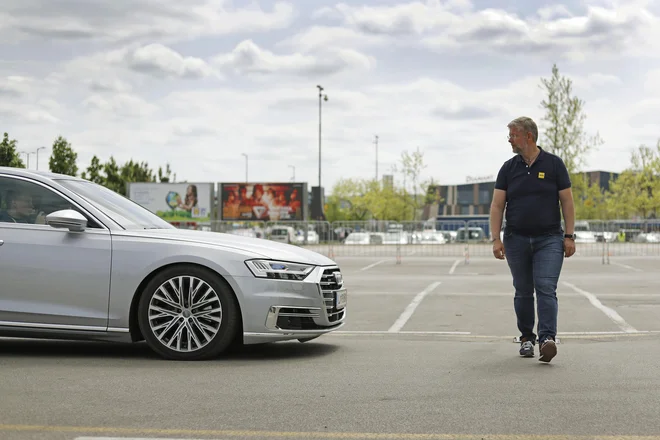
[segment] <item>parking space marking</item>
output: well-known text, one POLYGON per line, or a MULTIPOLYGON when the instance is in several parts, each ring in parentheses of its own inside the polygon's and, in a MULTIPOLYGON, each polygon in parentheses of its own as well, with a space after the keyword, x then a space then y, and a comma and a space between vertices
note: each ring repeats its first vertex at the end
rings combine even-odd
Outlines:
POLYGON ((349 330, 338 330, 331 333, 330 335, 336 334, 345 335, 351 335, 355 336, 360 335, 391 335, 394 333, 397 335, 471 335, 471 332, 465 331, 399 331, 393 332, 389 330, 388 331, 370 330, 357 330, 353 331, 349 330))
POLYGON ((88 436, 76 436, 73 440, 157 440, 152 437, 116 437, 118 435, 151 435, 170 436, 184 436, 189 440, 193 440, 188 436, 196 436, 198 440, 213 436, 217 440, 223 437, 280 438, 356 439, 400 439, 419 440, 423 439, 432 440, 482 440, 486 438, 490 440, 644 440, 660 440, 660 436, 656 435, 643 436, 639 435, 581 435, 557 434, 484 434, 420 433, 382 433, 368 432, 310 431, 306 432, 298 431, 267 431, 231 429, 224 430, 218 429, 175 429, 141 428, 98 427, 41 425, 6 425, 0 425, 0 431, 21 432, 50 432, 83 433, 88 436), (88 433, 105 434, 111 434, 115 437, 92 437, 88 433))
POLYGON ((637 268, 624 264, 616 262, 611 262, 611 264, 631 270, 638 272, 643 272, 641 269, 637 268))
POLYGON ((451 275, 453 274, 456 268, 460 263, 462 261, 461 259, 457 259, 450 268, 449 273, 451 275))
POLYGON ((389 332, 399 332, 410 318, 418 306, 427 294, 431 292, 437 288, 442 282, 438 281, 431 284, 426 288, 415 296, 411 302, 391 327, 390 326, 389 332))
POLYGON ((374 267, 387 261, 388 260, 381 260, 366 266, 360 269, 360 271, 365 271, 370 269, 374 267))
POLYGON ((577 287, 577 286, 567 282, 563 282, 563 284, 586 297, 592 305, 603 312, 607 316, 625 332, 630 333, 634 333, 638 331, 626 322, 616 311, 606 306, 593 294, 577 287))

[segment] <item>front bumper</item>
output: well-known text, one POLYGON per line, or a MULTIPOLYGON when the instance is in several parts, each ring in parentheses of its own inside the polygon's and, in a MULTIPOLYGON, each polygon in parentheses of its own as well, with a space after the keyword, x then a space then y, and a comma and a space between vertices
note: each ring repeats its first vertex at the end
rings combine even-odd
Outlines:
POLYGON ((336 266, 324 266, 315 268, 305 281, 297 282, 268 280, 265 285, 269 286, 265 290, 254 292, 250 296, 251 310, 247 313, 253 318, 245 327, 245 336, 266 340, 279 339, 313 338, 338 329, 344 326, 347 312, 345 301, 347 291, 344 285, 340 269, 336 266), (339 296, 343 297, 343 303, 337 300, 339 296), (260 323, 255 323, 256 318, 260 323))
POLYGON ((336 265, 332 267, 318 267, 309 277, 317 289, 317 297, 313 299, 313 305, 307 306, 284 304, 272 305, 268 311, 265 324, 268 331, 317 331, 324 332, 334 330, 344 323, 346 312, 346 304, 338 304, 338 297, 347 294, 343 281, 340 270, 336 265), (334 274, 340 274, 339 278, 334 274))

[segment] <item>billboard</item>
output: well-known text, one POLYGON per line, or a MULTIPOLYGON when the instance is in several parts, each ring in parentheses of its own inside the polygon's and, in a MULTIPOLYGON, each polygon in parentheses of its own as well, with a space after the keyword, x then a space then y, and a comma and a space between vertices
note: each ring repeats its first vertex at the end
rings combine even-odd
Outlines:
POLYGON ((236 221, 247 220, 279 221, 292 220, 307 220, 307 183, 219 183, 220 195, 220 213, 222 220, 232 220, 236 221))
POLYGON ((210 222, 213 211, 214 183, 165 183, 143 182, 130 182, 128 186, 128 198, 139 204, 169 222, 210 222))

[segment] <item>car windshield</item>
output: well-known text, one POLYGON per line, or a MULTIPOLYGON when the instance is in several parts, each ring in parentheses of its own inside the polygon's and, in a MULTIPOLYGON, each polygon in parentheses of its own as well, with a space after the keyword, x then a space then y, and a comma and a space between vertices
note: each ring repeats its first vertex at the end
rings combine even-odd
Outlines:
POLYGON ((62 179, 58 181, 61 185, 74 192, 101 211, 122 227, 126 229, 174 229, 175 227, 140 205, 121 195, 103 186, 87 181, 62 179))

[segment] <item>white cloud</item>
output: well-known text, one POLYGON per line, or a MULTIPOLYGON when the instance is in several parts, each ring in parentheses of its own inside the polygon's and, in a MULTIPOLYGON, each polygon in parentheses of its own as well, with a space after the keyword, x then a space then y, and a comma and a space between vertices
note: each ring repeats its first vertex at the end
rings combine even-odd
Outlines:
POLYGON ((19 97, 27 93, 30 87, 31 79, 26 77, 18 76, 9 76, 4 78, 0 77, 0 100, 4 96, 10 96, 19 97))
POLYGON ((222 68, 229 69, 242 74, 258 74, 262 75, 275 74, 288 74, 308 76, 318 75, 322 76, 353 68, 362 69, 369 69, 375 64, 375 60, 352 49, 328 49, 315 55, 298 53, 287 55, 277 55, 270 51, 264 50, 259 47, 251 40, 245 40, 238 44, 231 53, 216 57, 212 62, 222 68))
POLYGON ((83 101, 84 108, 100 114, 103 118, 108 117, 112 118, 135 117, 141 117, 153 115, 158 109, 158 107, 144 100, 137 96, 128 94, 116 94, 109 97, 98 95, 92 95, 83 101))
POLYGON ((167 47, 160 44, 150 44, 127 52, 124 57, 124 61, 130 69, 140 72, 157 76, 187 78, 202 78, 211 75, 212 71, 205 61, 199 58, 193 57, 185 57, 167 47))
POLYGON ((291 3, 275 2, 268 11, 256 5, 246 8, 235 8, 230 6, 231 2, 222 0, 188 0, 184 2, 176 0, 85 1, 79 0, 3 0, 0 10, 0 41, 21 41, 26 39, 78 41, 91 40, 114 42, 159 39, 169 41, 188 40, 196 37, 226 35, 238 32, 260 32, 289 27, 295 16, 295 11, 291 3))
MULTIPOLYGON (((343 32, 354 41, 362 36, 366 38, 381 37, 378 41, 382 44, 400 43, 403 37, 408 44, 421 45, 443 52, 462 52, 468 50, 478 53, 497 53, 513 57, 522 54, 536 54, 542 57, 552 55, 573 60, 582 60, 595 54, 616 56, 624 49, 636 49, 641 54, 657 57, 657 53, 645 52, 651 38, 660 38, 658 29, 659 19, 637 2, 623 3, 612 6, 588 6, 586 15, 572 14, 564 4, 542 8, 537 12, 538 18, 526 20, 521 16, 494 7, 478 10, 469 7, 457 8, 451 4, 435 0, 424 2, 418 1, 390 6, 351 6, 341 3, 332 10, 325 8, 322 13, 323 17, 339 16, 343 27, 352 30, 357 33, 343 32)), ((310 44, 305 41, 308 36, 304 34, 298 37, 291 37, 290 42, 299 42, 298 47, 310 44)), ((333 39, 328 35, 324 41, 329 42, 333 39)))

